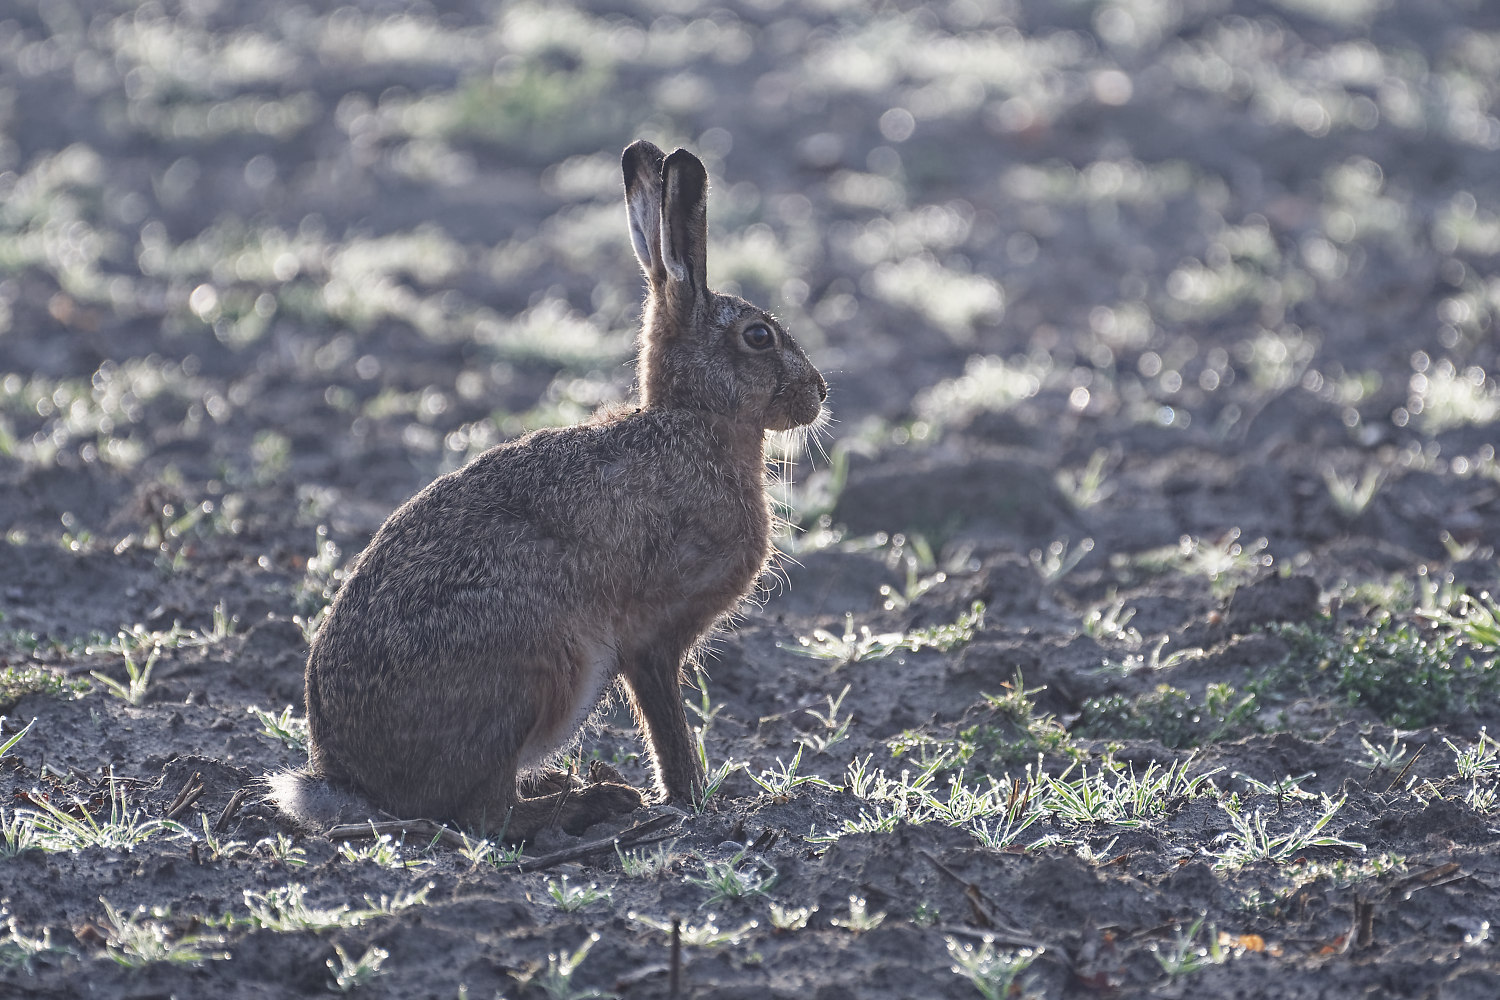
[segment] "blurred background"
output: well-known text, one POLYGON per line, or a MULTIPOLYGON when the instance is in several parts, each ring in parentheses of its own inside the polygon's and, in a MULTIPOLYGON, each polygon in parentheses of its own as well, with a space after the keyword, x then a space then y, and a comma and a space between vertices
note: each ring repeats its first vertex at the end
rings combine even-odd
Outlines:
MULTIPOLYGON (((329 946, 388 945, 397 970, 383 996, 453 995, 456 975, 489 996, 607 932, 580 981, 661 994, 662 917, 688 915, 726 949, 689 942, 685 980, 719 996, 975 996, 953 962, 994 964, 946 933, 960 926, 1041 934, 1048 994, 1262 996, 1269 971, 1286 994, 1494 996, 1495 741, 1500 725, 1500 559, 1500 3, 1495 0, 598 0, 321 3, 316 0, 0 0, 0 714, 42 719, 4 764, 7 851, 65 815, 44 798, 125 814, 139 835, 178 813, 204 840, 158 836, 123 867, 107 847, 7 867, 0 983, 52 967, 108 997, 190 980, 181 995, 307 995, 328 985, 329 946), (351 560, 396 505, 489 446, 628 397, 643 284, 627 235, 618 157, 638 137, 695 150, 711 171, 709 280, 775 311, 828 378, 833 423, 778 497, 792 523, 767 601, 714 640, 690 705, 709 760, 749 765, 638 880, 620 880, 613 915, 575 914, 543 874, 479 873, 501 854, 373 859, 269 824, 251 777, 296 762, 306 646, 351 560), (283 937, 231 916, 255 898, 301 907, 304 877, 318 907, 442 883, 420 916, 283 937), (776 898, 823 911, 805 934, 736 924, 776 898), (184 966, 136 970, 135 939, 184 966), (217 944, 231 932, 236 959, 188 970, 217 944)), ((580 747, 648 781, 623 709, 580 747)))
POLYGON ((14 538, 117 538, 151 528, 259 538, 306 554, 316 524, 355 545, 430 476, 531 427, 571 421, 626 394, 642 285, 625 229, 617 156, 636 136, 696 150, 712 172, 710 280, 777 311, 832 383, 832 459, 799 471, 794 515, 825 535, 920 529, 936 543, 982 529, 1023 550, 1069 533, 1098 540, 1096 556, 1240 528, 1291 555, 1356 531, 1434 557, 1496 535, 1497 312, 1500 308, 1500 7, 1475 0, 954 0, 932 3, 628 0, 570 3, 293 3, 10 0, 0 7, 0 527, 14 538))

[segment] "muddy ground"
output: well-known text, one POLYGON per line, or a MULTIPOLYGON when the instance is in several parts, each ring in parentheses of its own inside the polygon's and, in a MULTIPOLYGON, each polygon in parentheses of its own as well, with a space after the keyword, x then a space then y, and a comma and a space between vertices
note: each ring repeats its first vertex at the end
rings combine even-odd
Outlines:
MULTIPOLYGON (((283 997, 326 993, 339 953, 366 961, 369 997, 669 996, 669 922, 721 934, 682 946, 679 995, 703 997, 970 997, 948 946, 1033 957, 1023 991, 1042 996, 1494 997, 1500 994, 1500 810, 1491 732, 1500 728, 1494 636, 1476 626, 1500 578, 1500 470, 1494 455, 1500 406, 1500 10, 1476 3, 1184 2, 811 3, 356 4, 17 0, 0 9, 0 634, 5 738, 34 721, 2 762, 0 996, 283 997), (780 574, 704 656, 704 693, 685 688, 712 764, 739 763, 700 815, 661 807, 525 847, 520 866, 409 834, 400 848, 295 833, 260 801, 257 778, 303 758, 249 711, 300 708, 305 637, 349 561, 397 503, 493 443, 626 397, 641 285, 623 226, 617 151, 638 135, 697 150, 713 174, 711 280, 775 309, 829 378, 834 423, 819 454, 795 461, 780 574), (387 899, 414 905, 325 929, 275 930, 250 904, 297 884, 323 910, 387 899), (630 875, 607 838, 654 820, 634 850, 660 863, 630 875), (554 904, 563 877, 610 894, 571 911, 554 904), (1173 778, 1127 807, 1108 796, 1171 766, 1173 778), (598 938, 566 983, 542 980, 591 934, 598 938), (811 909, 804 927, 776 926, 771 905, 811 909), (990 796, 961 816, 955 789, 990 796), (126 659, 152 674, 132 695, 126 659), (747 895, 714 900, 713 875, 747 895)), ((645 781, 629 716, 616 711, 577 750, 645 781)))

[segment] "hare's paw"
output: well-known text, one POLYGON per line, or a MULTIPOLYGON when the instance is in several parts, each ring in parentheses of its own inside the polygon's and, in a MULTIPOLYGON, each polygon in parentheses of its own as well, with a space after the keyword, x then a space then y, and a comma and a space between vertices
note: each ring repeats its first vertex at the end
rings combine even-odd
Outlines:
POLYGON ((595 759, 590 762, 587 778, 590 784, 609 783, 623 785, 630 784, 619 771, 612 765, 600 759, 595 759))
POLYGON ((622 783, 602 782, 569 793, 567 803, 558 825, 569 834, 579 834, 593 824, 624 814, 632 812, 643 805, 643 796, 638 789, 622 783))
POLYGON ((530 798, 577 790, 582 786, 577 777, 567 770, 548 769, 531 774, 522 776, 519 780, 519 786, 523 797, 530 798))
POLYGON ((589 786, 583 791, 591 806, 610 813, 618 813, 631 812, 647 803, 645 797, 639 789, 622 782, 600 782, 589 786))

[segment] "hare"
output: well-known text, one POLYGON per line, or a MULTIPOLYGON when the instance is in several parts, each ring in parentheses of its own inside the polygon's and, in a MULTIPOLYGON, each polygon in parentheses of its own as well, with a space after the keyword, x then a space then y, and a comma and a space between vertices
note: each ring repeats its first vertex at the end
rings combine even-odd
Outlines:
POLYGON ((749 594, 771 555, 764 433, 807 425, 821 418, 828 386, 795 341, 767 311, 706 286, 706 170, 698 158, 682 148, 668 155, 643 139, 624 149, 622 164, 630 238, 648 284, 638 348, 638 409, 599 413, 580 426, 541 430, 489 450, 458 471, 441 476, 395 511, 355 562, 312 643, 305 674, 310 764, 271 778, 271 797, 290 818, 309 829, 382 811, 443 820, 520 841, 553 824, 571 832, 641 804, 644 796, 606 768, 608 780, 587 784, 556 780, 517 784, 570 742, 618 679, 651 750, 656 800, 688 803, 701 794, 704 778, 679 692, 684 661, 711 628, 749 594))

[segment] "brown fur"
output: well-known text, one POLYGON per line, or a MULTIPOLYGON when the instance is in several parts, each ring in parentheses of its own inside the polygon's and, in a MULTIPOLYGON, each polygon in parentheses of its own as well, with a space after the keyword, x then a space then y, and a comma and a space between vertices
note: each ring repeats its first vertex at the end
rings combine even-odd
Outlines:
POLYGON ((392 514, 354 564, 313 644, 305 672, 311 765, 272 779, 273 798, 297 821, 312 827, 376 808, 402 816, 429 816, 521 840, 552 823, 572 831, 641 802, 640 792, 614 779, 578 788, 555 782, 545 794, 522 795, 516 780, 568 742, 618 679, 649 743, 658 797, 686 803, 701 793, 703 778, 679 692, 683 660, 713 625, 747 596, 771 555, 763 432, 806 425, 820 416, 827 386, 792 338, 763 309, 706 288, 706 173, 698 159, 682 149, 668 156, 642 140, 625 149, 622 162, 631 235, 648 285, 639 349, 639 410, 598 415, 586 425, 540 431, 490 450, 459 471, 440 477, 392 514))

